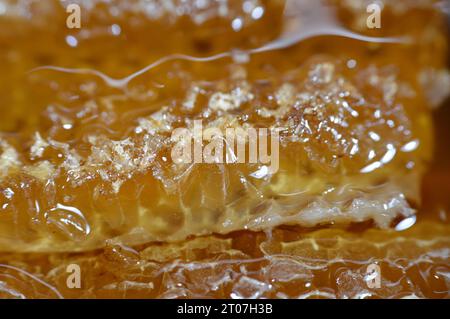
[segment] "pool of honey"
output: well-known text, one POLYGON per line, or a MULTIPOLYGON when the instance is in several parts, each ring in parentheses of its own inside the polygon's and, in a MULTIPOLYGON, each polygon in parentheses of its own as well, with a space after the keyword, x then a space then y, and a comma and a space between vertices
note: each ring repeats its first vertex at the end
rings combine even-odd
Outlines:
MULTIPOLYGON (((192 236, 185 240, 171 243, 150 243, 129 246, 107 241, 106 247, 83 252, 26 253, 0 252, 0 297, 5 298, 298 298, 449 298, 450 284, 450 196, 450 126, 450 104, 446 102, 433 111, 434 135, 435 142, 433 160, 422 181, 422 201, 415 217, 396 229, 379 229, 369 222, 343 226, 307 228, 296 226, 280 226, 264 232, 240 231, 220 235, 192 236), (80 269, 80 287, 71 287, 73 264, 80 269), (380 278, 379 285, 371 285, 374 265, 380 278)), ((192 28, 192 22, 181 20, 174 26, 153 22, 133 29, 128 16, 122 17, 119 28, 109 29, 111 22, 100 15, 92 18, 100 36, 92 37, 59 28, 64 22, 64 14, 55 15, 55 24, 41 26, 38 15, 34 26, 6 21, 9 28, 0 29, 0 56, 4 62, 0 78, 1 130, 6 135, 24 134, 52 127, 49 123, 42 120, 44 108, 56 101, 70 104, 71 99, 57 92, 80 92, 73 88, 87 82, 103 83, 90 74, 70 74, 46 70, 28 73, 34 68, 47 65, 93 68, 119 78, 172 53, 181 52, 194 55, 209 56, 225 51, 231 47, 259 47, 275 38, 280 31, 280 9, 275 1, 267 4, 266 10, 274 13, 242 30, 238 37, 230 31, 219 32, 219 37, 212 37, 208 30, 221 30, 221 21, 211 20, 208 26, 186 36, 181 30, 192 28), (127 28, 134 30, 126 36, 111 36, 111 32, 127 34, 127 28), (267 28, 267 23, 273 23, 274 28, 267 28), (129 49, 122 53, 117 47, 129 49)), ((446 54, 437 40, 435 50, 424 49, 418 57, 410 57, 415 48, 403 51, 389 45, 365 44, 354 39, 325 36, 303 41, 292 48, 277 50, 252 57, 250 73, 259 74, 261 64, 266 60, 276 61, 278 68, 287 70, 309 56, 323 53, 344 57, 351 53, 361 65, 387 60, 396 64, 406 78, 415 76, 415 70, 409 67, 411 62, 441 68, 446 54), (292 58, 283 61, 286 54, 292 58)), ((207 78, 222 77, 220 60, 208 65, 185 61, 180 66, 175 63, 160 68, 156 74, 135 79, 140 90, 152 88, 184 63, 207 78)), ((387 19, 391 32, 418 28, 407 21, 398 27, 387 19)), ((133 107, 145 111, 146 99, 135 98, 133 107)), ((102 94, 113 94, 116 89, 100 85, 102 94)), ((90 99, 87 85, 81 93, 81 100, 90 99)), ((58 132, 58 138, 70 140, 70 134, 58 132)), ((112 123, 111 130, 120 130, 120 123, 112 123)), ((418 12, 416 18, 430 17, 418 12)))

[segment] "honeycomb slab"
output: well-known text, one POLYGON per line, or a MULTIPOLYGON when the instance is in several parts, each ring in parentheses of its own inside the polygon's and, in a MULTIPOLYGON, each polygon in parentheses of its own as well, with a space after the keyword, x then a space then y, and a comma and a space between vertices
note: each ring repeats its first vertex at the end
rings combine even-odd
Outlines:
POLYGON ((212 297, 261 298, 327 297, 338 298, 373 297, 448 297, 448 231, 445 200, 423 206, 435 189, 427 175, 436 149, 448 147, 434 132, 433 115, 449 94, 447 20, 437 1, 386 1, 382 11, 382 28, 368 28, 367 1, 122 1, 72 1, 81 8, 81 28, 69 29, 65 1, 0 0, 0 153, 0 297, 70 297, 72 293, 63 287, 65 264, 75 262, 91 270, 80 297, 212 297), (374 261, 388 274, 380 291, 364 288, 364 269, 374 261), (439 221, 428 216, 423 207, 440 209, 439 221), (188 158, 176 156, 180 146, 189 154, 188 158), (419 281, 425 271, 426 285, 419 281), (402 257, 409 265, 397 264, 402 257), (411 232, 397 233, 410 226, 411 232))

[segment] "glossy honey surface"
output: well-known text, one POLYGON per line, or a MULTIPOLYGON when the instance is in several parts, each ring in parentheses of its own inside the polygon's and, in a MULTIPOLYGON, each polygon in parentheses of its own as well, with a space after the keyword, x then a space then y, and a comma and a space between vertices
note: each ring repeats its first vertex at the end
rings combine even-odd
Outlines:
POLYGON ((162 298, 178 297, 275 298, 354 298, 425 297, 448 298, 450 231, 448 224, 450 169, 448 138, 449 106, 445 102, 450 76, 446 68, 448 37, 445 16, 433 3, 412 4, 408 1, 387 2, 383 11, 381 29, 367 29, 364 1, 328 1, 315 3, 298 1, 161 2, 134 1, 81 2, 81 29, 67 29, 65 7, 57 1, 0 1, 0 57, 2 61, 0 80, 0 232, 0 293, 1 297, 162 298), (182 166, 170 161, 171 133, 175 128, 190 127, 195 119, 220 130, 230 127, 281 128, 280 169, 273 175, 264 174, 261 163, 182 166), (67 267, 77 263, 82 271, 81 289, 67 287, 67 267), (380 266, 381 287, 369 287, 368 266, 380 266))

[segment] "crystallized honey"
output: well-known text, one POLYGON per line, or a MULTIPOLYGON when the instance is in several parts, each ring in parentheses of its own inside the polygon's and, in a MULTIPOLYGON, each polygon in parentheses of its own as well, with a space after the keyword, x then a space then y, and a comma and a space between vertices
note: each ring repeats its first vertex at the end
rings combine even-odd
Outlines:
POLYGON ((448 225, 450 162, 447 145, 449 110, 444 101, 449 92, 450 76, 447 69, 448 36, 445 16, 433 0, 417 4, 405 0, 384 3, 380 28, 369 28, 365 1, 110 1, 72 1, 81 7, 80 28, 68 28, 66 3, 55 1, 0 1, 0 115, 0 297, 95 298, 185 298, 206 297, 249 298, 355 298, 448 297, 450 231, 448 225), (72 287, 67 279, 73 266, 81 270, 80 287, 72 287), (176 148, 187 149, 187 162, 174 155, 176 148), (185 139, 174 138, 174 132, 194 132, 185 139), (380 281, 374 286, 371 269, 376 269, 380 281), (268 146, 263 146, 261 132, 267 133, 268 146), (237 132, 233 139, 227 139, 227 132, 237 132), (199 125, 201 136, 194 134, 199 125))

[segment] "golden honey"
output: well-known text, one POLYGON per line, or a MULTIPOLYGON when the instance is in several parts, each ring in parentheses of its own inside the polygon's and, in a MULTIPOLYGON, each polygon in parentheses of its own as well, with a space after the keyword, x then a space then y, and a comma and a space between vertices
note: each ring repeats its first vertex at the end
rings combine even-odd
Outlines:
MULTIPOLYGON (((448 93, 447 49, 448 39, 445 15, 430 1, 419 5, 403 1, 384 4, 380 29, 368 29, 365 1, 328 1, 311 3, 299 1, 206 1, 203 5, 193 1, 116 1, 110 3, 73 1, 81 7, 81 29, 66 27, 68 13, 59 1, 0 1, 0 56, 3 62, 0 78, 0 293, 1 297, 58 298, 186 298, 205 297, 250 298, 448 298, 449 245, 448 208, 449 163, 446 125, 448 106, 443 103, 448 93), (178 163, 172 156, 175 129, 192 129, 196 121, 216 132, 247 129, 276 131, 279 139, 278 169, 272 173, 262 161, 248 161, 248 153, 240 163, 219 162, 236 150, 228 145, 214 163, 178 163), (75 264, 82 270, 81 288, 67 287, 67 266, 75 264), (369 286, 368 268, 376 265, 382 277, 379 287, 369 286)), ((210 140, 200 141, 204 148, 210 140)))

